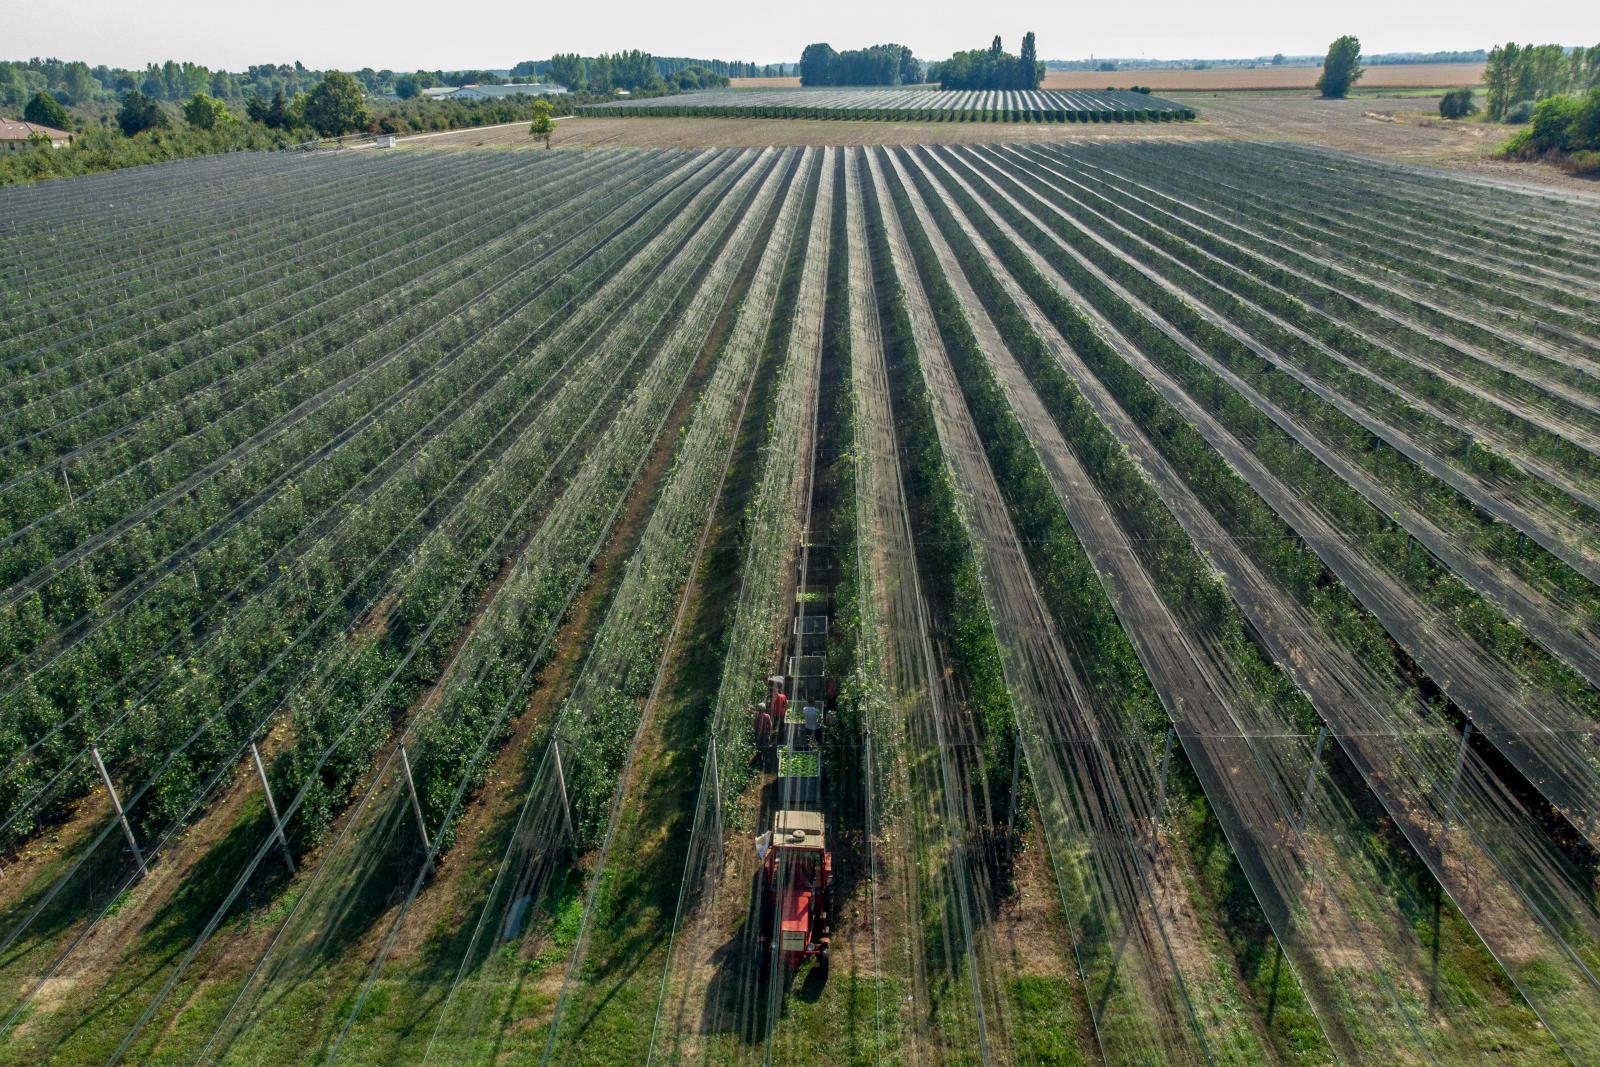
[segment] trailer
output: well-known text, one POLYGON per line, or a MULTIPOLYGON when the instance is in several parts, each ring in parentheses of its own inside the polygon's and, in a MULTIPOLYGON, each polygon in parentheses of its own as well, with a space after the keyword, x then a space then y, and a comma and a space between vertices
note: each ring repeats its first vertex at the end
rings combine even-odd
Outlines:
POLYGON ((803 566, 790 627, 785 673, 768 680, 784 687, 788 702, 782 722, 775 724, 782 740, 777 752, 776 809, 772 828, 756 844, 761 858, 761 908, 757 920, 762 957, 770 961, 775 940, 780 961, 790 970, 813 957, 826 974, 831 937, 833 856, 828 846, 826 820, 823 809, 824 761, 819 742, 831 691, 825 673, 831 592, 828 585, 807 585, 803 566))

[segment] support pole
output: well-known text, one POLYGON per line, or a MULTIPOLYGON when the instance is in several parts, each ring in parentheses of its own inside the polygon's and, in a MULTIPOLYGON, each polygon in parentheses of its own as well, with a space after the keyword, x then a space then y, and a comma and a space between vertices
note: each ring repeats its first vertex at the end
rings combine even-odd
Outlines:
POLYGON ((1159 826, 1165 803, 1175 731, 1175 727, 1169 727, 1165 737, 1157 800, 1153 811, 1151 835, 1149 846, 1149 853, 1152 860, 1155 856, 1159 826))
POLYGON ((717 850, 717 869, 721 869, 723 861, 723 828, 719 762, 715 737, 710 739, 708 754, 710 762, 711 782, 716 824, 713 842, 717 850))
POLYGON ((570 841, 576 837, 571 817, 571 811, 564 779, 564 772, 558 740, 552 740, 552 745, 555 770, 562 809, 563 819, 570 841))
POLYGON ((1447 801, 1443 816, 1443 825, 1441 831, 1441 846, 1443 834, 1449 831, 1454 821, 1458 787, 1474 726, 1469 722, 1464 728, 1447 801))
POLYGON ((408 790, 410 802, 418 827, 425 853, 425 859, 431 871, 433 867, 432 848, 425 824, 418 793, 415 786, 407 750, 402 742, 399 748, 399 752, 404 780, 408 790))
POLYGON ((128 844, 138 864, 141 874, 147 874, 147 866, 127 818, 114 785, 109 775, 97 746, 91 746, 90 753, 105 786, 128 844))
POLYGON ((274 834, 280 845, 285 863, 291 876, 295 874, 295 866, 265 769, 256 743, 252 740, 249 747, 251 755, 264 795, 267 808, 273 824, 274 834))
POLYGON ((1328 734, 1327 727, 1324 723, 1319 729, 1313 755, 1308 768, 1306 782, 1303 790, 1301 809, 1294 827, 1297 841, 1302 837, 1304 826, 1309 813, 1310 795, 1328 734))
POLYGON ((1014 740, 1013 758, 1011 764, 1009 809, 1007 819, 1007 850, 1009 859, 1013 851, 1014 825, 1017 808, 1018 791, 1018 777, 1020 769, 1020 756, 1022 748, 1022 738, 1019 724, 1014 740))
POLYGON ((60 468, 63 483, 68 498, 69 506, 75 508, 75 502, 71 488, 70 482, 65 464, 63 463, 60 468))

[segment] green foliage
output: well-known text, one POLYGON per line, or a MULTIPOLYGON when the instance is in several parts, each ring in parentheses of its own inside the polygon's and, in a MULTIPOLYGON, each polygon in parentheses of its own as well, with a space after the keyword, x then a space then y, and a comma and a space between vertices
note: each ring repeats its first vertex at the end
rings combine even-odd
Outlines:
POLYGON ((222 101, 205 93, 196 93, 183 108, 184 119, 189 125, 201 129, 212 130, 236 120, 222 101))
POLYGON ((818 752, 804 750, 792 751, 786 746, 778 748, 778 774, 782 777, 816 777, 820 774, 821 764, 818 752))
POLYGON ((71 118, 65 107, 50 93, 39 90, 28 103, 23 114, 24 119, 28 122, 65 131, 73 129, 71 118))
POLYGON ((1442 97, 1439 104, 1439 113, 1444 119, 1455 120, 1464 118, 1476 113, 1478 109, 1474 99, 1474 91, 1468 86, 1451 90, 1442 97))
POLYGON ((302 124, 303 119, 304 97, 297 96, 292 104, 286 101, 283 91, 279 90, 274 93, 270 103, 258 95, 253 95, 246 101, 246 114, 251 121, 260 123, 270 129, 290 130, 302 124))
POLYGON ((1541 101, 1534 109, 1531 123, 1500 148, 1500 153, 1510 158, 1523 159, 1548 158, 1576 173, 1589 174, 1595 172, 1595 155, 1600 152, 1600 87, 1595 87, 1582 96, 1555 96, 1541 101))
POLYGON ((117 116, 118 126, 126 136, 132 137, 147 130, 163 128, 169 125, 168 117, 157 102, 137 90, 132 90, 124 99, 117 116))
POLYGON ((1350 89, 1365 71, 1360 65, 1360 40, 1353 35, 1345 35, 1338 38, 1331 44, 1324 60, 1323 71, 1315 86, 1324 98, 1341 99, 1347 96, 1350 89))
POLYGON ((915 84, 921 79, 922 65, 909 48, 898 44, 883 44, 838 53, 827 43, 813 43, 803 50, 799 65, 801 83, 805 87, 915 84))
POLYGON ((575 53, 559 53, 552 56, 550 61, 549 76, 552 81, 570 90, 584 87, 586 63, 583 57, 575 53))
POLYGON ((304 122, 323 137, 335 136, 364 129, 372 122, 371 115, 366 106, 361 86, 350 75, 332 70, 306 97, 304 108, 304 122))
POLYGON ((1036 60, 1036 44, 1034 35, 1031 31, 1024 36, 1022 57, 1013 56, 1003 50, 1001 39, 997 34, 988 49, 957 52, 945 61, 928 65, 928 78, 939 82, 943 90, 1036 90, 1044 77, 1044 65, 1036 60))
POLYGON ((1558 44, 1525 45, 1509 42, 1491 49, 1487 57, 1484 74, 1488 118, 1497 121, 1527 121, 1528 117, 1512 118, 1511 113, 1527 102, 1536 103, 1544 98, 1563 93, 1580 93, 1600 84, 1600 45, 1570 50, 1558 44))
POLYGON ((1531 121, 1536 104, 1534 100, 1522 100, 1511 106, 1501 118, 1506 124, 1523 125, 1531 121))
POLYGON ((555 129, 552 114, 552 106, 547 99, 540 98, 533 103, 533 117, 530 127, 530 132, 533 137, 543 140, 547 149, 551 147, 551 138, 555 129))

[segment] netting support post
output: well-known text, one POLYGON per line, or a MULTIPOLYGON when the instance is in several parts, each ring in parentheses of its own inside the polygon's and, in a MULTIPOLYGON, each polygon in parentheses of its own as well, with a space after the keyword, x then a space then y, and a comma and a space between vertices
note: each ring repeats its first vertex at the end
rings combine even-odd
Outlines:
POLYGON ((1013 853, 1014 826, 1019 792, 1018 779, 1022 746, 1022 738, 1020 724, 1014 738, 1013 757, 1011 765, 1009 809, 1007 819, 1007 841, 1008 859, 1013 853))
POLYGON ((1443 814, 1443 824, 1441 830, 1441 846, 1443 835, 1449 831, 1454 821, 1458 788, 1474 726, 1469 722, 1464 727, 1453 774, 1447 801, 1443 814))
POLYGON ((1166 800, 1171 760, 1175 735, 1175 727, 1169 727, 1165 735, 1156 803, 1152 815, 1152 826, 1148 852, 1152 860, 1155 858, 1159 827, 1166 800))
POLYGON ((723 829, 719 763, 715 736, 710 739, 708 754, 716 824, 716 831, 713 837, 717 850, 717 869, 721 869, 723 862, 723 829))
POLYGON ((1311 793, 1328 734, 1327 727, 1325 723, 1319 729, 1313 754, 1309 765, 1300 808, 1294 828, 1297 841, 1301 838, 1309 812, 1311 793))
POLYGON ((257 744, 252 740, 249 747, 253 763, 262 788, 267 809, 273 823, 274 835, 277 839, 285 862, 291 876, 296 873, 291 851, 284 831, 275 801, 257 744))
POLYGON ((555 771, 564 823, 570 841, 575 840, 575 831, 571 816, 571 810, 565 783, 563 766, 558 740, 552 740, 552 747, 555 771))
POLYGON ((109 775, 97 746, 90 746, 90 753, 111 801, 117 818, 130 848, 138 864, 141 875, 147 874, 147 867, 141 850, 138 845, 114 785, 109 775))
POLYGON ((75 508, 75 502, 70 483, 67 470, 64 461, 60 467, 61 475, 68 500, 69 508, 75 508))
POLYGON ((405 744, 401 743, 399 753, 402 771, 410 802, 425 852, 425 861, 430 869, 433 869, 432 847, 426 828, 419 796, 415 786, 409 757, 405 744))

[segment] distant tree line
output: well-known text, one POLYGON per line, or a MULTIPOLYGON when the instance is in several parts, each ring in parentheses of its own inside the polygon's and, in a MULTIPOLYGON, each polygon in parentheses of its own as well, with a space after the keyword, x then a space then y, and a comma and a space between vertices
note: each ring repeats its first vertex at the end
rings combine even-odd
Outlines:
MULTIPOLYGON (((17 62, 0 62, 0 113, 20 110, 42 90, 64 106, 90 111, 116 110, 127 93, 135 91, 159 103, 182 104, 199 92, 237 106, 255 97, 270 101, 280 92, 288 101, 320 84, 328 72, 309 69, 300 63, 254 65, 241 72, 213 70, 198 64, 170 61, 133 70, 38 58, 17 62)), ((664 92, 726 84, 727 77, 760 76, 766 69, 754 63, 655 57, 643 52, 625 52, 580 60, 585 74, 568 88, 626 89, 664 92), (687 86, 678 75, 691 70, 687 86)), ((519 62, 510 72, 479 69, 395 71, 364 68, 348 73, 365 93, 375 97, 416 98, 427 88, 501 84, 549 74, 553 60, 519 62)))
POLYGON ((1560 45, 1519 45, 1513 42, 1491 49, 1488 54, 1484 75, 1487 117, 1495 122, 1513 118, 1527 122, 1537 101, 1560 94, 1581 93, 1600 84, 1600 46, 1569 49, 1560 45))
POLYGON ((881 44, 853 50, 835 51, 828 43, 812 43, 803 50, 799 64, 799 74, 802 86, 892 86, 920 83, 923 78, 923 64, 913 54, 910 48, 897 44, 881 44))
MULTIPOLYGON (((130 87, 96 120, 85 120, 81 109, 68 109, 49 91, 38 89, 22 109, 27 120, 77 133, 71 148, 52 148, 47 140, 30 150, 0 155, 0 184, 82 174, 186 157, 234 151, 282 148, 314 139, 353 133, 400 133, 434 131, 530 120, 538 101, 525 97, 497 100, 389 100, 372 98, 355 75, 331 70, 305 91, 288 94, 277 88, 268 99, 252 91, 241 108, 206 92, 196 92, 179 106, 130 87)), ((552 116, 570 114, 577 106, 597 99, 587 93, 572 93, 544 101, 552 116)))
MULTIPOLYGON (((310 70, 301 64, 257 65, 240 72, 209 69, 203 65, 169 60, 160 64, 151 63, 142 70, 89 65, 83 62, 33 58, 26 61, 0 61, 0 108, 15 109, 43 90, 65 105, 84 109, 99 102, 116 102, 133 90, 160 102, 180 103, 200 92, 230 102, 242 102, 251 92, 268 97, 280 90, 290 96, 308 90, 322 79, 324 72, 310 70)), ((394 73, 366 70, 355 75, 372 92, 394 73)))
POLYGON ((760 69, 756 64, 739 61, 703 60, 680 57, 658 57, 644 51, 630 50, 587 57, 574 53, 558 53, 548 60, 526 61, 515 69, 527 68, 530 75, 548 80, 572 90, 606 93, 622 89, 634 94, 657 94, 725 87, 730 77, 760 77, 760 69))
POLYGON ((987 50, 974 50, 955 53, 948 60, 928 64, 928 79, 938 81, 943 90, 1033 90, 1039 87, 1045 72, 1044 64, 1038 61, 1034 33, 1029 32, 1024 36, 1020 55, 1014 56, 1004 51, 1000 35, 996 35, 987 50))
POLYGON ((1483 49, 1465 51, 1407 52, 1379 54, 1365 57, 1365 62, 1369 65, 1391 65, 1465 63, 1486 62, 1487 52, 1483 49))

